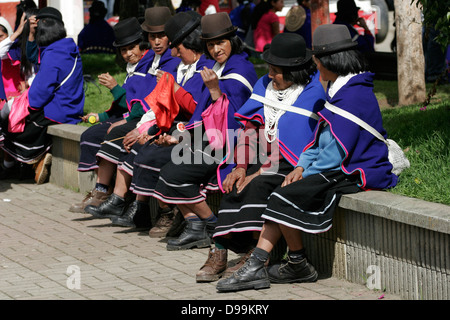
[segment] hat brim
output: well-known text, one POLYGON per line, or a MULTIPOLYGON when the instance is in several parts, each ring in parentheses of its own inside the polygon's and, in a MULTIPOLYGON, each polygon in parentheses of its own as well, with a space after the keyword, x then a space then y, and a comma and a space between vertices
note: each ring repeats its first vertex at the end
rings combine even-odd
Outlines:
POLYGON ((192 21, 184 26, 175 36, 173 40, 170 40, 170 44, 169 47, 172 48, 176 46, 180 43, 195 29, 200 25, 200 19, 195 19, 197 20, 192 21))
POLYGON ((306 48, 305 58, 296 57, 298 58, 282 58, 275 56, 271 53, 269 49, 265 50, 262 54, 261 58, 267 63, 275 66, 286 67, 295 67, 300 66, 306 63, 311 60, 312 57, 312 53, 310 49, 306 48))
POLYGON ((137 40, 142 40, 142 34, 140 33, 125 38, 121 41, 117 41, 117 40, 113 42, 113 46, 116 47, 122 47, 133 43, 139 41, 137 40))
POLYGON ((59 17, 55 15, 49 14, 43 13, 45 14, 40 14, 36 15, 36 18, 37 20, 47 18, 51 18, 56 20, 59 21, 64 24, 63 20, 59 17))
POLYGON ((144 22, 141 26, 142 30, 149 33, 160 33, 164 32, 164 26, 166 25, 154 26, 150 26, 144 22))
POLYGON ((201 34, 200 39, 205 41, 210 40, 221 38, 231 35, 234 35, 236 32, 238 28, 239 27, 232 26, 224 30, 221 30, 215 33, 206 33, 208 34, 202 33, 202 36, 201 34))
POLYGON ((354 41, 350 40, 351 41, 346 41, 345 43, 339 44, 334 44, 319 46, 319 48, 315 48, 312 50, 312 54, 318 56, 330 55, 335 53, 352 49, 355 49, 358 45, 358 43, 354 41))
POLYGON ((304 8, 300 6, 295 6, 290 9, 286 15, 285 22, 285 26, 288 31, 293 32, 294 32, 304 25, 304 24, 306 20, 306 12, 304 8))

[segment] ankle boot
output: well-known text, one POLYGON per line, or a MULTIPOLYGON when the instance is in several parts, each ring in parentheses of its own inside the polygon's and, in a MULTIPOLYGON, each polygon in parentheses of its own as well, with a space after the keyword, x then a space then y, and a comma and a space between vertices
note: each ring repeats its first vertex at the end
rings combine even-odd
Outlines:
POLYGON ((210 282, 217 281, 221 276, 224 271, 227 267, 227 249, 212 248, 209 252, 207 261, 205 263, 197 273, 196 276, 196 282, 210 282))
POLYGON ((70 212, 79 213, 85 213, 85 207, 89 205, 98 206, 103 202, 107 200, 107 199, 111 194, 110 190, 108 193, 103 192, 99 191, 94 188, 93 190, 89 192, 86 196, 80 203, 73 203, 69 209, 70 212))
POLYGON ((268 269, 268 273, 270 282, 275 283, 284 283, 307 282, 314 282, 318 279, 318 274, 314 267, 309 263, 306 257, 299 261, 293 262, 288 255, 288 259, 281 262, 281 264, 277 264, 271 265, 268 269))
POLYGON ((167 244, 167 250, 171 251, 174 250, 186 250, 195 247, 201 248, 210 246, 211 242, 209 237, 206 232, 206 222, 202 221, 191 221, 187 220, 187 224, 186 227, 180 236, 176 239, 170 239, 167 244))
POLYGON ((126 208, 126 203, 125 199, 113 193, 109 196, 107 200, 102 203, 97 207, 92 205, 85 206, 85 212, 89 213, 96 218, 112 218, 121 216, 125 212, 126 208))
POLYGON ((147 229, 151 228, 152 223, 151 222, 150 208, 148 203, 136 200, 130 204, 130 205, 122 216, 116 217, 111 218, 112 224, 127 227, 143 229, 147 229))
POLYGON ((265 262, 258 260, 256 256, 252 254, 245 264, 241 268, 235 272, 228 278, 221 279, 217 284, 216 289, 221 292, 237 291, 251 289, 261 289, 270 287, 270 283, 266 268, 265 266, 265 262))
POLYGON ((174 214, 174 218, 171 226, 169 230, 167 231, 166 236, 169 237, 176 237, 180 236, 180 235, 185 228, 186 224, 186 220, 184 218, 182 214, 177 207, 173 207, 174 214))
POLYGON ((170 208, 158 208, 158 215, 159 217, 154 227, 150 229, 149 234, 150 238, 161 238, 166 236, 173 223, 174 219, 174 210, 170 208))
POLYGON ((241 258, 234 266, 229 267, 224 271, 223 276, 225 278, 226 278, 230 277, 233 273, 241 268, 250 257, 252 253, 254 250, 254 248, 253 248, 244 255, 241 258))

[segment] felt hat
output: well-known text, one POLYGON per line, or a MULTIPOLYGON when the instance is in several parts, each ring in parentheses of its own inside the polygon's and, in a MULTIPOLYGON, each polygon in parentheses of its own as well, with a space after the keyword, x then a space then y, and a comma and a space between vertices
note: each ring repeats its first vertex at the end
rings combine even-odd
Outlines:
POLYGON ((105 17, 107 10, 104 3, 101 1, 95 0, 97 1, 93 1, 92 5, 89 8, 90 17, 105 17))
POLYGON ((306 13, 305 9, 301 6, 293 6, 288 12, 286 15, 285 20, 285 26, 287 30, 291 32, 295 32, 297 30, 301 27, 302 27, 306 20, 306 13))
POLYGON ((357 11, 361 8, 359 7, 357 7, 354 0, 339 0, 337 3, 337 12, 343 13, 346 12, 352 12, 357 11))
POLYGON ((36 19, 51 18, 59 21, 63 23, 65 23, 63 21, 61 12, 57 9, 53 7, 45 7, 41 9, 40 9, 37 15, 36 14, 36 19))
POLYGON ((314 55, 327 55, 346 50, 356 48, 357 42, 352 40, 350 33, 348 29, 345 25, 335 24, 327 24, 318 26, 314 32, 313 37, 312 45, 313 49, 312 51, 314 55))
POLYGON ((186 12, 179 12, 169 19, 165 25, 164 30, 165 33, 169 39, 170 43, 170 49, 176 46, 180 43, 196 28, 200 25, 200 17, 198 16, 192 15, 186 12))
POLYGON ((293 67, 300 66, 309 61, 312 56, 311 51, 306 46, 305 40, 299 34, 293 33, 281 33, 274 37, 268 49, 263 52, 262 59, 269 64, 284 67, 293 67))
POLYGON ((164 27, 166 23, 172 16, 169 8, 164 6, 159 7, 153 7, 145 9, 145 19, 141 26, 144 31, 152 33, 157 33, 164 32, 164 27))
POLYGON ((136 17, 131 17, 126 19, 119 21, 113 28, 115 36, 115 41, 113 42, 113 46, 118 47, 126 46, 138 40, 142 40, 142 31, 141 26, 138 21, 136 17))
POLYGON ((219 38, 234 34, 238 28, 233 25, 229 16, 226 12, 218 12, 220 13, 211 14, 203 16, 201 20, 201 25, 202 31, 201 40, 210 40, 219 38))

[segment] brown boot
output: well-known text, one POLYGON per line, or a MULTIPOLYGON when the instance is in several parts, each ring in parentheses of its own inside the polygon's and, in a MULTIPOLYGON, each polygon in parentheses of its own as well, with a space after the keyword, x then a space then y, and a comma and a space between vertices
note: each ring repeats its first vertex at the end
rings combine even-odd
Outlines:
POLYGON ((175 217, 174 210, 169 208, 166 209, 158 208, 158 211, 160 211, 159 218, 156 223, 154 227, 150 229, 149 234, 150 238, 159 238, 166 237, 166 236, 168 232, 171 228, 173 224, 174 218, 175 217))
POLYGON ((82 201, 83 202, 72 204, 69 210, 70 212, 81 213, 85 213, 84 208, 89 205, 98 206, 102 203, 108 198, 111 193, 112 192, 107 192, 107 193, 99 191, 94 188, 92 191, 90 191, 82 201))
POLYGON ((230 276, 236 271, 242 267, 249 258, 254 250, 254 248, 253 248, 244 255, 241 258, 238 262, 238 263, 233 266, 226 269, 223 275, 223 278, 226 278, 230 276))
POLYGON ((209 252, 207 261, 205 263, 197 273, 196 276, 196 282, 210 282, 217 281, 221 276, 227 267, 227 249, 222 249, 212 248, 209 252))
POLYGON ((51 164, 52 160, 52 154, 48 153, 47 153, 34 165, 35 173, 35 180, 36 184, 43 184, 47 179, 49 175, 49 168, 51 164))

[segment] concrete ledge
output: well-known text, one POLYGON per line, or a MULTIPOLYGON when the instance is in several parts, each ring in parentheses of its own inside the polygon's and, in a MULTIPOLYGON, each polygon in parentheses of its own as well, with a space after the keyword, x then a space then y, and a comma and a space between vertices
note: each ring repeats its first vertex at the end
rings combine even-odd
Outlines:
MULTIPOLYGON (((442 300, 450 299, 450 206, 428 202, 421 200, 397 195, 384 191, 369 191, 342 196, 333 220, 333 227, 327 232, 319 234, 304 234, 303 241, 311 261, 322 277, 333 276, 369 286, 374 289, 398 295, 405 299, 442 300)), ((50 182, 63 187, 83 192, 91 190, 95 183, 95 175, 91 173, 81 173, 76 170, 79 159, 79 138, 87 127, 71 125, 56 125, 49 127, 48 131, 53 137, 53 160, 50 178, 50 182)), ((207 201, 215 213, 220 204, 220 193, 209 195, 207 201)), ((276 257, 282 255, 285 248, 282 243, 277 248, 276 257)))

